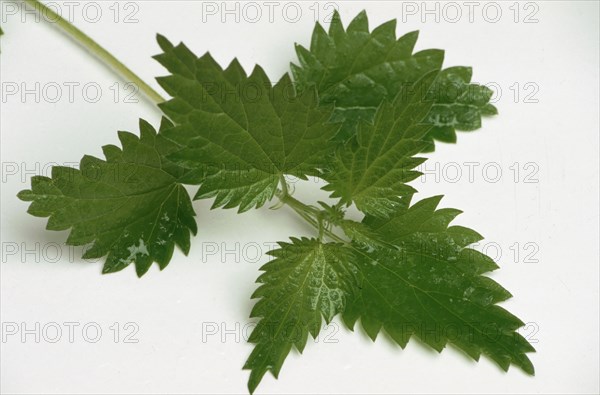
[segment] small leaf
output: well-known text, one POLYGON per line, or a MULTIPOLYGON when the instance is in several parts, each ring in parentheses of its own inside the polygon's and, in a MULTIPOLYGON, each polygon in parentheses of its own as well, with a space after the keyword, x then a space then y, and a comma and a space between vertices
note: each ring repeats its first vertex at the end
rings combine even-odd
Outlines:
POLYGON ((261 268, 264 272, 256 281, 262 284, 251 297, 260 299, 252 310, 251 317, 262 317, 248 340, 256 345, 243 369, 251 370, 248 386, 251 393, 255 390, 265 373, 269 370, 277 377, 284 361, 293 346, 300 352, 305 348, 309 332, 316 339, 322 326, 322 316, 328 324, 334 316, 343 311, 346 301, 356 287, 356 276, 351 252, 341 244, 320 242, 314 239, 300 239, 292 238, 290 243, 279 243, 281 248, 268 253, 275 258, 261 268))
POLYGON ((342 203, 354 203, 359 210, 372 215, 384 217, 395 210, 399 196, 411 195, 416 191, 406 184, 422 174, 414 169, 425 160, 413 156, 424 150, 427 145, 423 140, 432 126, 424 121, 432 106, 431 100, 427 100, 426 95, 436 77, 436 73, 432 72, 423 78, 414 86, 400 92, 392 105, 386 101, 379 108, 373 124, 362 123, 355 144, 346 144, 339 149, 334 164, 328 171, 324 172, 323 177, 328 183, 323 189, 333 192, 330 197, 340 198, 342 203))
MULTIPOLYGON (((51 230, 71 230, 66 244, 73 245, 92 244, 83 257, 89 259, 107 256, 102 273, 118 272, 134 262, 138 276, 145 274, 153 262, 157 262, 162 270, 169 263, 176 243, 187 255, 190 247, 190 233, 195 234, 197 229, 192 206, 188 193, 178 181, 186 173, 183 169, 166 160, 164 156, 177 147, 157 133, 151 125, 142 120, 140 124, 140 137, 127 132, 118 133, 123 148, 111 145, 103 147, 106 161, 86 155, 81 161, 80 168, 56 167, 52 168, 52 178, 38 176, 32 177, 32 189, 19 192, 19 199, 32 202, 28 210, 30 214, 40 217, 49 217, 47 228, 51 230)), ((161 127, 161 133, 172 126, 165 119, 161 127)))

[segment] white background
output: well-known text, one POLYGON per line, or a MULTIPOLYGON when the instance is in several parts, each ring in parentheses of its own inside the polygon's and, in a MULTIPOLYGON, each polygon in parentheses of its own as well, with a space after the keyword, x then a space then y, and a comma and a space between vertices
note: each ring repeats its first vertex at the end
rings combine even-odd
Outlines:
MULTIPOLYGON (((445 193, 441 206, 465 210, 456 223, 475 228, 487 238, 479 247, 496 257, 501 269, 490 275, 515 295, 503 305, 529 324, 522 332, 538 350, 530 355, 538 375, 530 378, 514 367, 506 374, 485 357, 477 364, 451 348, 438 355, 414 341, 403 351, 383 336, 373 344, 360 329, 354 334, 337 323, 326 329, 318 345, 310 340, 302 356, 293 351, 286 361, 278 381, 266 374, 258 393, 598 393, 598 168, 599 10, 597 1, 544 1, 520 5, 516 22, 513 2, 495 2, 503 14, 495 24, 495 8, 477 6, 472 14, 462 1, 457 3, 463 16, 454 24, 455 10, 438 3, 439 17, 423 14, 423 3, 375 2, 338 2, 345 25, 362 9, 367 9, 372 28, 391 18, 399 18, 398 35, 416 29, 422 30, 416 49, 445 48, 447 65, 473 65, 475 82, 494 83, 501 94, 497 104, 501 115, 484 119, 484 128, 474 133, 459 133, 458 145, 440 145, 427 164, 428 176, 413 183, 420 198, 445 193), (477 163, 471 180, 466 162, 477 163), (515 181, 514 167, 515 162, 521 170, 515 181), (499 181, 494 172, 498 167, 503 171, 499 181), (536 86, 539 91, 525 100, 536 86)), ((1 319, 4 331, 1 346, 1 391, 7 393, 245 393, 248 372, 240 370, 252 347, 244 341, 258 269, 267 259, 255 259, 258 245, 263 254, 273 242, 313 232, 285 208, 275 211, 265 208, 240 215, 231 210, 209 210, 210 201, 195 202, 199 229, 188 258, 178 251, 164 272, 154 266, 144 278, 138 280, 132 267, 114 275, 100 275, 101 263, 80 260, 80 250, 56 249, 68 233, 44 231, 46 220, 26 215, 27 204, 14 197, 19 190, 27 188, 33 172, 48 174, 48 164, 76 163, 84 153, 100 156, 102 144, 117 143, 116 130, 136 131, 139 116, 157 124, 161 114, 143 99, 138 103, 115 102, 111 85, 124 83, 51 25, 20 13, 10 16, 2 1, 1 76, 3 91, 1 112, 2 210, 1 319), (42 96, 37 104, 33 94, 5 96, 7 83, 34 90, 39 81, 42 96), (90 104, 80 88, 91 81, 104 90, 99 102, 90 104), (54 82, 65 88, 57 104, 44 99, 43 88, 54 82), (85 340, 81 330, 85 324, 101 327, 103 336, 95 344, 85 340), (30 330, 39 322, 39 344, 34 335, 8 334, 7 328, 23 324, 30 330), (137 324, 136 343, 124 342, 125 323, 137 324), (71 104, 64 83, 79 82, 71 104), (79 323, 71 343, 65 322, 79 323), (62 337, 55 344, 53 323, 62 327, 62 337), (114 322, 120 327, 120 339, 114 340, 114 322), (236 332, 221 338, 223 328, 236 332)), ((159 90, 152 77, 166 73, 150 56, 160 52, 153 36, 159 31, 175 42, 184 41, 198 56, 208 50, 224 66, 236 55, 248 71, 259 62, 274 81, 295 61, 294 41, 308 46, 317 8, 321 21, 331 13, 323 3, 300 2, 302 17, 293 24, 295 6, 282 16, 283 3, 276 7, 271 23, 265 3, 258 3, 264 14, 255 24, 241 17, 203 14, 202 1, 136 1, 132 7, 105 0, 99 22, 93 23, 94 9, 88 8, 87 22, 82 16, 82 2, 75 9, 74 22, 159 90), (123 23, 123 18, 132 11, 137 23, 123 23), (115 23, 115 8, 121 11, 115 23)), ((296 195, 310 202, 326 198, 315 182, 296 186, 296 195)), ((246 8, 246 18, 255 19, 255 10, 246 8)))

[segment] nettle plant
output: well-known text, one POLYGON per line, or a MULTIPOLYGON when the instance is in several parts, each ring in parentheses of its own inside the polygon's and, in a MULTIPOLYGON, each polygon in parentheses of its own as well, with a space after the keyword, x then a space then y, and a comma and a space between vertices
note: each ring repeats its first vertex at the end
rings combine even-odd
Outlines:
MULTIPOLYGON (((69 230, 68 245, 90 245, 83 258, 106 258, 102 273, 115 273, 132 264, 141 278, 156 261, 162 271, 168 264, 177 244, 186 255, 197 228, 192 200, 213 198, 213 208, 235 208, 241 213, 274 201, 289 207, 316 230, 313 237, 291 238, 268 253, 273 259, 262 267, 252 299, 258 299, 250 315, 260 320, 248 340, 255 345, 243 369, 251 370, 248 387, 252 393, 268 370, 276 377, 292 347, 302 352, 309 336, 317 337, 323 324, 338 316, 351 331, 358 322, 373 341, 383 331, 404 349, 412 336, 440 352, 449 342, 475 360, 484 353, 506 371, 512 363, 531 375, 535 369, 526 354, 535 350, 517 331, 525 323, 498 305, 512 294, 484 274, 498 267, 491 258, 469 247, 483 237, 469 228, 449 225, 461 211, 439 207, 441 195, 414 201, 415 189, 406 184, 421 174, 415 168, 425 160, 418 153, 433 151, 435 141, 456 142, 456 130, 471 131, 481 127, 481 116, 496 114, 488 88, 471 83, 470 67, 442 68, 444 51, 432 49, 413 53, 417 31, 396 38, 396 20, 369 31, 366 13, 362 11, 345 29, 335 12, 327 33, 317 22, 309 49, 296 45, 299 63, 273 85, 259 65, 248 76, 236 59, 224 69, 207 53, 199 58, 183 44, 175 45, 160 35, 157 41, 163 52, 154 58, 171 73, 156 80, 172 98, 165 100, 103 49, 91 49, 141 87, 165 114, 159 128, 140 120, 139 135, 119 131, 120 146, 103 146, 104 159, 84 155, 79 168, 53 167, 51 177, 33 176, 31 190, 20 191, 19 198, 30 203, 29 214, 48 218, 47 230, 69 230), (292 196, 285 176, 321 178, 334 203, 305 204, 292 196), (345 215, 351 204, 365 215, 359 222, 345 215), (184 185, 200 186, 191 200, 184 185)), ((64 20, 53 18, 88 48, 91 40, 64 20)), ((40 13, 53 13, 36 1, 28 0, 40 13)))

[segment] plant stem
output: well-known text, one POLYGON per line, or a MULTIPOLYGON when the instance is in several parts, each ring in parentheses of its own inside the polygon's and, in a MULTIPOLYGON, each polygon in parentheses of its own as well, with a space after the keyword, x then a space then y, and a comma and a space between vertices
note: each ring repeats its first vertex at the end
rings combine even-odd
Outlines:
POLYGON ((134 83, 155 105, 166 101, 163 97, 147 84, 143 80, 105 49, 71 23, 37 0, 25 0, 25 2, 34 8, 37 12, 48 20, 55 23, 74 40, 100 59, 103 63, 111 68, 115 71, 126 81, 134 83))
POLYGON ((319 231, 319 235, 320 239, 324 235, 337 242, 348 244, 348 242, 324 227, 321 220, 313 218, 312 216, 319 217, 319 210, 305 204, 286 193, 278 190, 276 193, 281 202, 289 206, 293 210, 302 218, 317 230, 319 231))
POLYGON ((287 182, 284 175, 282 175, 284 174, 280 175, 280 180, 282 196, 289 196, 288 185, 287 187, 287 182))
POLYGON ((310 215, 316 215, 318 210, 305 204, 288 194, 284 191, 277 195, 283 202, 291 207, 291 208, 299 210, 310 215))

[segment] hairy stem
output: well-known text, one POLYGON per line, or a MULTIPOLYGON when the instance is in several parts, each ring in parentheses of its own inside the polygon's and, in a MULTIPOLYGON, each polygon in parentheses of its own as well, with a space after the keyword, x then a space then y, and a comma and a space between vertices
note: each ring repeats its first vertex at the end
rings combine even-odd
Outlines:
POLYGON ((166 101, 164 98, 132 71, 105 49, 92 39, 68 21, 37 0, 25 0, 26 3, 35 9, 39 14, 57 25, 73 39, 85 48, 122 77, 126 81, 134 83, 147 97, 151 101, 156 104, 166 101))

